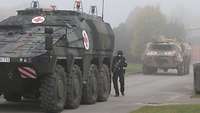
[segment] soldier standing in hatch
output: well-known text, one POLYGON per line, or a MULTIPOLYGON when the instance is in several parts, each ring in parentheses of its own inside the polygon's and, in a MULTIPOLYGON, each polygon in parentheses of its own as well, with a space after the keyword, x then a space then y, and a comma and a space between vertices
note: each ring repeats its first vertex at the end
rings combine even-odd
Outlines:
POLYGON ((112 66, 113 78, 113 83, 115 91, 115 97, 118 97, 119 95, 118 81, 119 79, 120 85, 120 90, 123 97, 124 95, 124 79, 125 71, 124 67, 127 67, 127 63, 125 57, 124 58, 123 53, 120 49, 117 53, 117 56, 114 57, 112 66))

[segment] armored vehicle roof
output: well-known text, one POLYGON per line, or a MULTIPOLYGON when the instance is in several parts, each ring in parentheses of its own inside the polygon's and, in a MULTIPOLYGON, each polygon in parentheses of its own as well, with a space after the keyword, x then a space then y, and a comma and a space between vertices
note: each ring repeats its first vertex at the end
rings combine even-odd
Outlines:
POLYGON ((40 8, 35 8, 37 9, 33 8, 29 8, 31 9, 21 10, 16 11, 18 12, 18 15, 37 15, 41 14, 50 15, 65 16, 77 16, 86 18, 100 21, 103 21, 101 17, 87 14, 83 12, 70 10, 55 10, 40 8))
POLYGON ((176 46, 176 47, 180 49, 178 50, 182 50, 181 45, 178 43, 171 41, 173 42, 152 42, 148 43, 148 47, 150 47, 152 45, 160 46, 163 47, 161 46, 166 47, 167 45, 172 46, 176 46))
POLYGON ((97 50, 101 49, 102 50, 113 50, 114 46, 110 40, 114 40, 114 35, 111 28, 109 24, 105 23, 102 18, 94 15, 90 15, 82 12, 77 11, 63 10, 53 10, 37 8, 29 8, 29 9, 17 11, 17 15, 9 17, 6 19, 0 22, 0 55, 10 57, 33 57, 41 55, 46 53, 45 46, 45 27, 49 27, 53 28, 54 32, 52 35, 53 37, 53 44, 59 43, 59 40, 64 39, 67 41, 67 46, 73 48, 79 48, 84 49, 83 38, 83 32, 88 31, 87 35, 90 39, 90 47, 97 50), (36 21, 42 21, 38 23, 36 21))
POLYGON ((101 21, 103 22, 102 18, 97 16, 89 15, 85 13, 81 12, 74 11, 68 10, 54 10, 38 8, 30 8, 32 9, 21 10, 17 11, 17 16, 12 16, 5 20, 0 23, 1 26, 10 26, 8 25, 14 26, 14 25, 18 26, 23 25, 32 24, 31 20, 32 20, 34 16, 40 16, 38 15, 45 16, 45 23, 42 24, 46 25, 51 25, 60 26, 68 24, 73 25, 71 26, 75 25, 76 22, 73 22, 77 19, 84 20, 84 19, 88 19, 96 21, 101 21))

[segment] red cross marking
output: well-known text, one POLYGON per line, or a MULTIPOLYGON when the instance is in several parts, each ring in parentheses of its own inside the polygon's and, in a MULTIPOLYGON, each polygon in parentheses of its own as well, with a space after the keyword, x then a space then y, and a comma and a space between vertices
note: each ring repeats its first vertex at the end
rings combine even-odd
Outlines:
POLYGON ((38 16, 32 19, 32 23, 43 23, 45 20, 45 18, 41 16, 38 16))
POLYGON ((43 19, 39 17, 33 20, 36 22, 44 21, 43 20, 43 19))
POLYGON ((83 43, 85 47, 86 50, 90 49, 89 48, 89 41, 88 36, 86 32, 87 31, 83 31, 82 33, 83 37, 83 43))
POLYGON ((87 47, 88 47, 88 41, 87 34, 84 33, 84 41, 87 47))

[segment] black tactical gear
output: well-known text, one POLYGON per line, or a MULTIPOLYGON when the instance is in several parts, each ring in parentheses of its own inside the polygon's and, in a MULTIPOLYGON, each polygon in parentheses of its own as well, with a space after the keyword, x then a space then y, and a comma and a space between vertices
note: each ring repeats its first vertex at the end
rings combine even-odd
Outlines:
POLYGON ((123 55, 122 49, 121 51, 120 49, 117 53, 117 55, 123 55))
POLYGON ((117 56, 114 57, 112 66, 113 78, 113 83, 115 91, 116 96, 119 96, 118 79, 120 83, 120 91, 123 96, 124 94, 124 77, 125 71, 124 67, 127 67, 127 65, 125 57, 123 57, 123 53, 122 51, 118 51, 117 56))

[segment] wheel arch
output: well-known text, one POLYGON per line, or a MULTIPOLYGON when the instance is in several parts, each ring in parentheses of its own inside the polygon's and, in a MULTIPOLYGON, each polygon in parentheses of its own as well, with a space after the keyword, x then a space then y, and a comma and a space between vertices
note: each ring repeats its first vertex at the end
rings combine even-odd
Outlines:
POLYGON ((110 69, 111 66, 112 58, 108 57, 105 57, 103 60, 103 64, 107 65, 110 69))

